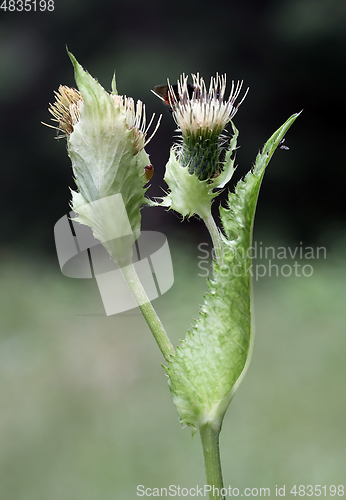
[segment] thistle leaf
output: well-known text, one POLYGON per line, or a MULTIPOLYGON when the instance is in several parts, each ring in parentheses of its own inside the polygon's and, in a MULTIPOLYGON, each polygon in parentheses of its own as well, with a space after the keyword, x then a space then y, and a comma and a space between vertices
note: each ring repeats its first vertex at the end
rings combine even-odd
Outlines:
POLYGON ((223 238, 224 260, 222 266, 214 261, 214 279, 209 282, 209 288, 195 324, 170 360, 166 370, 169 377, 169 384, 173 400, 177 408, 181 423, 197 428, 207 423, 219 429, 226 411, 249 365, 253 348, 254 336, 252 302, 251 256, 248 251, 252 244, 253 225, 258 195, 265 169, 282 139, 299 114, 294 114, 271 137, 258 155, 253 169, 246 175, 245 179, 238 182, 234 192, 229 195, 228 208, 220 208, 221 220, 225 234, 223 238))

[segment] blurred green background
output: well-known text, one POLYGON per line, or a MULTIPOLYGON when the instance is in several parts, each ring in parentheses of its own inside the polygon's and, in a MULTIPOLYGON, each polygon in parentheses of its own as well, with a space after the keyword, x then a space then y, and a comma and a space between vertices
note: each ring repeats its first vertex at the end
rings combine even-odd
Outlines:
MULTIPOLYGON (((263 142, 293 113, 305 109, 285 138, 290 151, 276 151, 262 185, 256 220, 255 240, 265 246, 326 247, 327 258, 305 261, 313 266, 312 277, 265 277, 255 282, 256 342, 252 365, 225 418, 221 442, 225 484, 235 487, 269 487, 274 497, 276 485, 289 489, 295 484, 345 484, 346 456, 345 330, 346 322, 345 154, 344 150, 346 5, 342 0, 211 1, 168 3, 130 1, 56 0, 54 12, 0 12, 0 117, 1 175, 0 290, 0 500, 105 500, 137 498, 135 486, 166 487, 172 484, 188 487, 205 484, 199 437, 181 429, 168 390, 160 353, 137 310, 106 318, 95 280, 72 280, 61 275, 55 252, 53 226, 67 211, 73 181, 64 141, 54 141, 54 132, 39 122, 49 122, 48 105, 60 83, 73 86, 73 71, 65 50, 66 45, 107 90, 115 69, 119 92, 144 100, 148 113, 163 113, 161 128, 147 148, 156 171, 148 196, 160 196, 165 185, 162 178, 174 132, 173 118, 149 89, 169 78, 174 82, 181 73, 200 72, 207 80, 218 71, 233 79, 243 79, 250 92, 235 118, 240 135, 235 182, 246 174, 263 142)), ((199 220, 181 223, 177 216, 156 210, 143 212, 143 227, 166 233, 172 252, 175 282, 171 290, 153 303, 175 344, 184 337, 198 311, 206 285, 201 275, 199 243, 210 241, 199 220)), ((292 265, 297 258, 283 262, 292 265)))

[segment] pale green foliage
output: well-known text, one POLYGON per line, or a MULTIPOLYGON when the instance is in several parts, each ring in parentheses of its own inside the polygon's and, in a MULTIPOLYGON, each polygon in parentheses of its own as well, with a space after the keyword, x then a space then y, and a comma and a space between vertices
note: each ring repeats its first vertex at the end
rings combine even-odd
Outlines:
POLYGON ((219 192, 214 190, 223 187, 232 177, 234 170, 234 153, 236 148, 238 132, 233 123, 232 124, 234 134, 228 146, 222 166, 222 172, 217 177, 201 181, 196 174, 191 174, 187 166, 182 164, 179 160, 179 151, 172 147, 169 160, 166 166, 165 180, 170 190, 166 197, 163 200, 161 204, 170 208, 181 214, 184 217, 190 217, 193 215, 197 215, 203 219, 209 216, 211 209, 211 203, 214 198, 219 195, 219 192))
POLYGON ((141 215, 139 210, 145 202, 145 185, 147 181, 144 175, 144 167, 151 162, 144 149, 139 149, 136 143, 136 131, 128 125, 126 114, 122 108, 115 105, 116 86, 114 76, 112 83, 113 94, 107 93, 99 83, 87 72, 82 67, 70 53, 74 67, 76 83, 83 99, 79 104, 79 119, 68 139, 68 150, 72 163, 75 180, 79 193, 74 193, 72 209, 79 214, 78 221, 91 227, 96 238, 101 240, 109 252, 118 261, 131 259, 133 241, 140 236, 141 215), (104 205, 101 213, 94 202, 120 193, 127 212, 122 213, 114 210, 114 204, 104 205), (111 241, 114 237, 114 228, 126 226, 128 219, 134 236, 111 241), (110 231, 106 230, 109 225, 110 231))
POLYGON ((235 193, 229 195, 228 207, 219 209, 225 235, 223 239, 224 255, 223 265, 214 262, 214 279, 209 282, 209 291, 205 296, 205 302, 201 307, 199 315, 192 330, 188 332, 186 338, 177 349, 176 353, 171 359, 166 369, 169 377, 169 386, 182 423, 198 429, 207 422, 219 430, 226 410, 249 365, 253 346, 254 334, 252 323, 252 283, 249 271, 251 260, 247 252, 252 244, 253 224, 258 195, 265 169, 281 140, 299 114, 295 114, 268 140, 261 153, 257 156, 255 166, 235 188, 235 193))

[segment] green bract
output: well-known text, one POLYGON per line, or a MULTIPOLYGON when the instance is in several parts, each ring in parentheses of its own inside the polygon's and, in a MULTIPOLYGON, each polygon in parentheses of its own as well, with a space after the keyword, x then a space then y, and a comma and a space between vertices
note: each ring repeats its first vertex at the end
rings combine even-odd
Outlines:
POLYGON ((209 282, 209 292, 205 296, 205 300, 195 324, 170 360, 166 369, 169 377, 169 384, 173 399, 178 411, 180 421, 195 428, 208 424, 219 430, 226 410, 248 367, 251 357, 254 339, 252 300, 252 281, 250 272, 251 258, 248 251, 252 244, 253 223, 259 190, 266 167, 283 137, 299 114, 295 114, 270 138, 257 158, 253 171, 249 172, 244 179, 237 184, 234 194, 229 194, 228 207, 219 209, 225 235, 222 239, 224 255, 223 265, 214 261, 214 280, 209 282))
POLYGON ((211 202, 219 193, 219 191, 214 192, 215 189, 224 187, 231 178, 234 171, 234 154, 237 142, 238 131, 232 122, 232 126, 234 134, 226 151, 224 162, 220 164, 221 173, 217 176, 213 178, 201 181, 196 174, 191 174, 187 166, 183 164, 179 161, 179 154, 174 147, 171 150, 170 157, 166 167, 166 171, 164 179, 171 191, 162 199, 162 205, 169 207, 179 213, 184 217, 190 217, 195 214, 204 219, 210 215, 211 211, 211 202))
POLYGON ((120 265, 131 261, 133 243, 140 235, 141 216, 140 210, 145 202, 145 167, 151 163, 144 149, 145 141, 145 119, 141 101, 137 102, 136 109, 132 99, 116 95, 115 79, 112 82, 113 94, 107 93, 99 83, 86 72, 71 54, 70 55, 75 71, 75 77, 81 98, 78 102, 69 105, 72 122, 72 132, 67 135, 68 143, 68 152, 72 162, 72 168, 79 193, 73 193, 72 208, 78 215, 77 221, 92 228, 95 237, 100 240, 120 265))

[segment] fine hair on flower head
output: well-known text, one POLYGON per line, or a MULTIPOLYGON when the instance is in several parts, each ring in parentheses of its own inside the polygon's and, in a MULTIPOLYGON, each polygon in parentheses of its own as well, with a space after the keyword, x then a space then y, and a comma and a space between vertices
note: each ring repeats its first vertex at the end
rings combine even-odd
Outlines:
MULTIPOLYGON (((226 90, 226 75, 217 75, 211 78, 209 89, 207 89, 204 79, 198 74, 192 74, 193 85, 188 83, 188 77, 184 73, 174 86, 168 80, 168 89, 166 98, 171 106, 172 114, 181 134, 181 142, 175 147, 181 163, 188 167, 190 174, 195 173, 201 181, 210 178, 220 173, 220 156, 224 148, 225 138, 222 133, 235 114, 247 95, 248 89, 239 103, 234 105, 241 92, 243 81, 232 82, 231 90, 228 98, 224 101, 226 90)), ((154 90, 161 99, 164 98, 154 90)))

